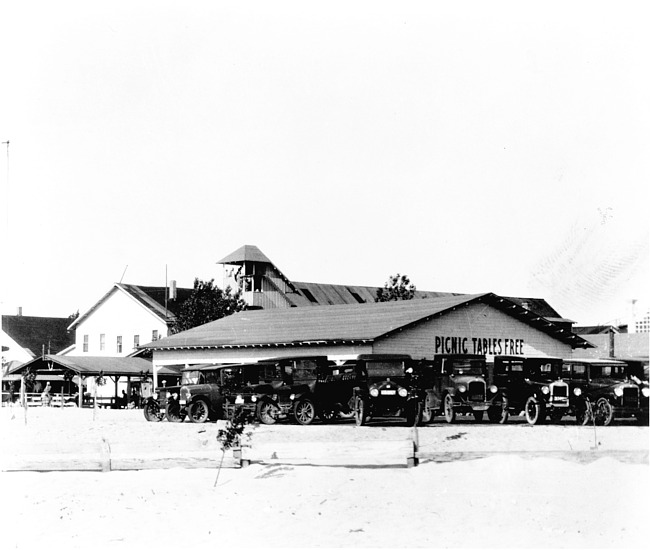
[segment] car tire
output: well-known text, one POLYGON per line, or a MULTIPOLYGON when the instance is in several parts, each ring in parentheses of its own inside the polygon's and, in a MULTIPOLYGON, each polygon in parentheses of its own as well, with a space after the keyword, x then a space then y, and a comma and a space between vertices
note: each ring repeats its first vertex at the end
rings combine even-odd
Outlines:
POLYGON ((576 425, 586 426, 593 420, 593 416, 591 404, 589 401, 585 401, 577 405, 575 413, 576 425))
POLYGON ((188 408, 188 415, 191 422, 196 423, 203 423, 207 421, 209 417, 209 411, 210 411, 208 403, 203 399, 197 399, 191 403, 188 408))
POLYGON ((545 404, 540 400, 534 396, 530 396, 527 400, 524 407, 525 415, 527 422, 531 425, 538 425, 543 423, 546 415, 545 404))
POLYGON ((454 422, 456 418, 456 413, 453 406, 453 398, 450 394, 446 394, 443 401, 443 411, 446 422, 450 424, 454 422))
POLYGON ((488 409, 488 418, 491 423, 505 424, 509 417, 508 399, 504 396, 502 399, 501 405, 493 406, 488 409))
POLYGON ((357 426, 361 426, 365 425, 368 419, 367 416, 367 404, 365 400, 360 397, 356 397, 355 400, 354 410, 355 422, 357 426))
POLYGON ((433 419, 434 415, 434 413, 433 409, 425 407, 424 405, 422 412, 422 418, 421 420, 422 424, 426 424, 430 423, 433 419))
POLYGON ((165 416, 168 422, 173 422, 177 423, 179 422, 183 422, 185 416, 182 411, 179 403, 175 400, 169 400, 165 408, 165 416))
POLYGON ((145 419, 149 422, 159 422, 162 418, 160 407, 158 403, 154 399, 149 399, 145 404, 143 408, 143 412, 145 419))
POLYGON ((600 425, 609 426, 612 422, 614 418, 614 408, 607 398, 602 397, 597 400, 594 414, 596 422, 600 425))
POLYGON ((312 400, 303 398, 304 399, 300 399, 295 403, 293 411, 294 417, 297 422, 302 425, 308 425, 312 423, 316 416, 316 412, 314 404, 312 400))
POLYGON ((271 425, 276 423, 279 410, 278 409, 277 405, 267 399, 264 399, 258 404, 256 414, 258 419, 262 424, 271 425))
POLYGON ((416 401, 412 403, 407 403, 406 412, 406 421, 407 425, 412 427, 418 425, 422 423, 422 402, 416 401))

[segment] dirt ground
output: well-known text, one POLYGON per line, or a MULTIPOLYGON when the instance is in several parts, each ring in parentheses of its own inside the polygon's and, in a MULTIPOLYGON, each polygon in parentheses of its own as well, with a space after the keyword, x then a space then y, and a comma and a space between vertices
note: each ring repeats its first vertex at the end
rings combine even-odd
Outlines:
MULTIPOLYGON (((608 452, 648 450, 648 429, 621 422, 607 428, 580 428, 567 421, 559 426, 529 426, 517 419, 505 426, 479 425, 463 419, 451 427, 438 421, 417 431, 421 448, 453 457, 450 461, 423 460, 418 467, 359 467, 256 463, 244 469, 221 469, 216 488, 217 468, 184 468, 99 472, 1 472, 3 548, 32 549, 45 545, 56 548, 216 547, 235 544, 244 547, 385 547, 536 548, 623 548, 646 547, 650 478, 646 455, 645 461, 620 461, 608 452), (583 462, 572 460, 572 452, 591 449, 603 453, 583 462), (567 451, 551 459, 534 453, 545 450, 567 451), (478 450, 486 457, 474 460, 466 458, 478 450)), ((102 437, 123 448, 165 449, 196 445, 215 449, 217 425, 146 423, 140 411, 29 409, 26 425, 22 409, 0 409, 1 456, 16 456, 27 449, 33 452, 81 452, 102 437)), ((390 421, 361 428, 352 425, 262 426, 254 430, 250 445, 261 447, 280 441, 306 445, 374 442, 409 439, 413 432, 390 421)))

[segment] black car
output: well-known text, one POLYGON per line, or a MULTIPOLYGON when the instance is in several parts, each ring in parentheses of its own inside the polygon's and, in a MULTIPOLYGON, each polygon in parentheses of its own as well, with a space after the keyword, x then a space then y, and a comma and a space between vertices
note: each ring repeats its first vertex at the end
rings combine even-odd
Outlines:
POLYGON ((409 355, 375 354, 358 355, 354 360, 346 361, 346 366, 354 366, 356 374, 356 380, 354 390, 354 413, 356 424, 361 427, 373 418, 380 417, 403 417, 408 425, 415 425, 421 423, 424 397, 421 389, 416 371, 416 364, 409 355))
POLYGON ((571 391, 570 395, 573 409, 578 423, 586 424, 591 421, 605 426, 610 425, 615 418, 626 418, 635 417, 641 423, 646 422, 648 409, 647 402, 648 389, 631 378, 627 364, 621 361, 602 359, 573 359, 563 361, 563 375, 568 379, 571 391))
POLYGON ((181 422, 188 417, 191 421, 200 423, 210 419, 216 419, 223 418, 223 407, 224 397, 222 389, 224 380, 228 377, 230 371, 224 373, 222 369, 228 369, 226 365, 210 365, 194 366, 182 371, 180 384, 172 386, 163 386, 156 389, 155 394, 144 403, 143 410, 145 418, 149 421, 159 421, 165 418, 170 422, 181 422))
POLYGON ((355 377, 354 367, 338 365, 324 356, 292 357, 269 360, 260 372, 260 384, 239 395, 244 405, 255 406, 259 421, 266 424, 271 424, 281 419, 292 418, 298 423, 304 425, 311 424, 317 416, 327 422, 339 418, 351 417, 352 393, 355 377))
POLYGON ((491 420, 497 420, 490 411, 500 410, 500 405, 496 402, 497 390, 496 386, 488 384, 489 375, 485 355, 475 355, 450 354, 435 356, 433 360, 423 361, 422 384, 425 394, 423 421, 427 422, 438 414, 443 415, 448 424, 454 422, 458 413, 472 414, 477 423, 483 419, 484 412, 488 411, 491 420))
POLYGON ((495 356, 492 375, 492 382, 499 389, 494 408, 487 409, 490 420, 506 423, 509 413, 516 414, 524 411, 527 422, 532 425, 544 423, 548 415, 555 423, 570 411, 569 384, 562 379, 563 373, 562 369, 563 361, 559 358, 539 357, 495 356))

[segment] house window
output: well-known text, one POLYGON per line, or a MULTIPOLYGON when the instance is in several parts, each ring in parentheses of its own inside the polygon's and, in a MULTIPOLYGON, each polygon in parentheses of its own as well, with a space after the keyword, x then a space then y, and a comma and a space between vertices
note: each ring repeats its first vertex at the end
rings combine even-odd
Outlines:
POLYGON ((159 331, 157 330, 153 330, 152 333, 152 341, 155 341, 159 339, 159 331))
POLYGON ((105 334, 100 334, 100 351, 104 351, 105 349, 105 334))
POLYGON ((89 335, 85 334, 84 336, 83 334, 83 352, 86 353, 89 351, 89 335))
POLYGON ((122 336, 117 336, 116 349, 117 353, 122 353, 122 336))
POLYGON ((133 347, 135 348, 139 347, 140 343, 140 339, 139 335, 134 335, 133 343, 133 347))

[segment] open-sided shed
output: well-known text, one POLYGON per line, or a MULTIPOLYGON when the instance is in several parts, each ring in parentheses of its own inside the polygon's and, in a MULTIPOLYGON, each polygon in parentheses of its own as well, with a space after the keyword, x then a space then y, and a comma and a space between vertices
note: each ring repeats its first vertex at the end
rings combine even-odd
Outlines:
MULTIPOLYGON (((82 388, 87 385, 86 380, 102 377, 105 382, 111 381, 114 385, 114 400, 118 399, 118 383, 121 378, 126 378, 128 388, 134 382, 141 383, 145 380, 151 380, 153 374, 152 361, 138 357, 100 357, 44 355, 9 370, 2 383, 21 381, 27 374, 34 384, 38 382, 50 382, 53 394, 64 394, 70 396, 72 392, 72 387, 82 388)), ((170 382, 176 381, 180 376, 179 369, 172 367, 165 367, 157 376, 170 382)), ((78 405, 83 405, 83 391, 78 391, 78 405)))

